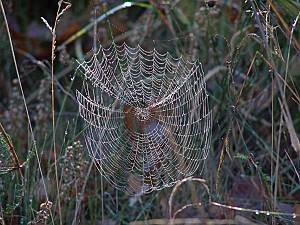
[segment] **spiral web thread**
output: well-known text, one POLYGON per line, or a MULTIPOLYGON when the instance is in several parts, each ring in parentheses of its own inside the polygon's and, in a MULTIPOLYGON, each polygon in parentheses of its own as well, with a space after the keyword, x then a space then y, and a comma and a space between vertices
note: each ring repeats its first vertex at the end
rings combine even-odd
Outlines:
POLYGON ((168 53, 161 53, 156 50, 145 50, 139 45, 133 48, 124 43, 120 45, 113 43, 109 48, 102 47, 87 60, 79 63, 78 70, 84 77, 82 90, 76 92, 80 115, 87 125, 84 132, 85 140, 89 153, 100 171, 110 183, 117 188, 130 194, 145 193, 171 186, 178 181, 200 171, 208 154, 210 142, 211 115, 208 105, 208 97, 201 64, 197 61, 193 62, 187 61, 182 57, 174 58, 168 53))

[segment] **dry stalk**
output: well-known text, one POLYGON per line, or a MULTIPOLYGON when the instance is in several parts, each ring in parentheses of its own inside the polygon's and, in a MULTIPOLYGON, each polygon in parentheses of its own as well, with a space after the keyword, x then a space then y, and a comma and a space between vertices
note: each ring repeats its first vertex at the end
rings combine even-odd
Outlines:
POLYGON ((56 147, 55 116, 55 101, 54 96, 55 98, 54 91, 54 63, 55 59, 56 39, 56 32, 57 26, 62 16, 66 11, 68 9, 71 7, 71 3, 67 2, 63 0, 58 1, 58 8, 53 27, 51 27, 47 21, 47 20, 42 17, 41 18, 44 23, 51 33, 52 37, 51 66, 51 91, 52 119, 53 139, 54 164, 55 166, 55 172, 56 184, 58 200, 58 209, 59 213, 60 223, 62 225, 61 206, 60 199, 59 186, 58 175, 57 160, 56 147))

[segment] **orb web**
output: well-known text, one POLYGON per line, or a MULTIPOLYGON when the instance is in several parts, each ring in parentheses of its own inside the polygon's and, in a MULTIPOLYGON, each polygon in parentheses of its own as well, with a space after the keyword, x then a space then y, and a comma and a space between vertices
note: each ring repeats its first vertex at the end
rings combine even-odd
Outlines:
POLYGON ((97 167, 107 180, 117 188, 130 194, 145 193, 171 186, 178 181, 200 171, 207 157, 210 146, 211 115, 208 104, 208 95, 201 65, 198 61, 185 60, 182 56, 175 59, 171 54, 158 52, 155 48, 151 50, 144 49, 139 45, 133 48, 124 43, 120 45, 114 43, 107 48, 102 47, 87 60, 79 63, 78 70, 84 78, 81 90, 76 90, 76 96, 79 106, 79 112, 86 124, 84 135, 87 148, 97 167))

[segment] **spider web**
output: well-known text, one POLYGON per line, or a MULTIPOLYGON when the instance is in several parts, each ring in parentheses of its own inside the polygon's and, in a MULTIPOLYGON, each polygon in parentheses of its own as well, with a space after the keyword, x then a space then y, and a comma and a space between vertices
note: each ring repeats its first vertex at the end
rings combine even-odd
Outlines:
POLYGON ((154 47, 152 50, 144 49, 139 45, 135 47, 130 47, 125 43, 118 45, 114 42, 107 48, 102 47, 87 60, 80 63, 77 70, 83 75, 84 79, 81 91, 76 89, 76 95, 79 106, 80 115, 86 123, 84 134, 86 145, 90 154, 101 173, 105 176, 107 180, 117 188, 130 194, 145 193, 171 186, 179 180, 192 175, 199 170, 207 157, 210 146, 211 115, 208 104, 208 97, 201 64, 197 61, 191 62, 182 57, 174 58, 168 52, 164 53, 158 52, 154 47))

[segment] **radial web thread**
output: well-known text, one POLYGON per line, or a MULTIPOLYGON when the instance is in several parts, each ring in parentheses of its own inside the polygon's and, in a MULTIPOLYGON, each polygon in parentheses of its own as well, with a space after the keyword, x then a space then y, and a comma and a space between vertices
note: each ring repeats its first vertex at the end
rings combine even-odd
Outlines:
POLYGON ((197 171, 200 172, 208 153, 210 146, 211 115, 208 104, 208 97, 201 64, 197 61, 191 62, 182 57, 174 58, 168 52, 164 53, 158 52, 155 48, 151 50, 144 49, 139 45, 133 48, 124 43, 120 46, 114 43, 107 48, 102 47, 87 60, 79 63, 78 70, 84 78, 82 89, 75 92, 79 106, 80 115, 84 120, 86 125, 84 133, 87 148, 97 167, 110 183, 117 188, 132 194, 149 192, 171 186, 179 180, 192 175, 197 171))

